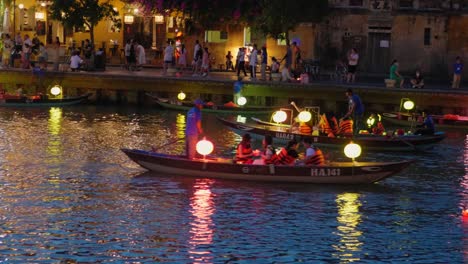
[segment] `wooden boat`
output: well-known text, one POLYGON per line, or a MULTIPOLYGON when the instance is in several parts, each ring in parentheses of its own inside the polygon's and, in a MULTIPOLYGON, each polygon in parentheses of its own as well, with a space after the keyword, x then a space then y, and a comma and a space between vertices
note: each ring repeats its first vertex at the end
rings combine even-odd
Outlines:
MULTIPOLYGON (((412 113, 394 112, 392 113, 383 113, 382 116, 384 120, 390 123, 403 126, 415 126, 423 122, 423 118, 421 114, 412 113)), ((468 129, 468 116, 463 116, 457 115, 448 114, 444 115, 431 115, 435 123, 436 127, 451 128, 463 128, 468 129)))
MULTIPOLYGON (((205 104, 202 109, 202 112, 218 113, 237 114, 270 114, 275 111, 279 107, 272 107, 250 106, 238 106, 233 104, 231 105, 211 105, 205 104)), ((193 102, 189 101, 172 101, 168 99, 164 98, 160 98, 150 94, 146 94, 149 96, 159 105, 164 108, 174 110, 183 111, 187 111, 194 106, 193 102)))
POLYGON ((169 155, 141 150, 131 149, 121 149, 128 157, 141 166, 149 170, 167 175, 186 176, 192 177, 255 181, 278 182, 303 183, 342 184, 356 184, 371 183, 379 181, 391 176, 399 172, 408 166, 413 161, 389 162, 332 162, 323 166, 250 165, 235 164, 225 159, 203 159, 189 160, 182 156, 169 155))
POLYGON ((366 150, 391 151, 405 151, 426 150, 430 148, 435 144, 443 140, 446 136, 444 132, 437 132, 433 135, 414 135, 392 136, 384 136, 368 134, 365 134, 346 137, 347 136, 339 137, 316 136, 309 134, 303 134, 290 132, 291 129, 273 126, 267 126, 255 124, 249 124, 232 121, 219 117, 218 120, 235 132, 241 135, 246 133, 250 133, 252 137, 256 137, 262 139, 266 134, 271 135, 274 139, 285 142, 294 139, 300 141, 304 138, 310 138, 314 145, 318 146, 341 149, 352 140, 353 142, 361 145, 366 150))
POLYGON ((75 97, 68 97, 61 99, 50 99, 46 97, 36 96, 23 96, 7 95, 3 95, 0 99, 0 107, 55 107, 72 105, 80 103, 88 99, 91 95, 91 93, 75 97))
POLYGON ((277 123, 265 121, 258 118, 252 117, 251 118, 254 122, 262 125, 271 126, 275 126, 280 127, 289 128, 292 126, 288 124, 277 123))

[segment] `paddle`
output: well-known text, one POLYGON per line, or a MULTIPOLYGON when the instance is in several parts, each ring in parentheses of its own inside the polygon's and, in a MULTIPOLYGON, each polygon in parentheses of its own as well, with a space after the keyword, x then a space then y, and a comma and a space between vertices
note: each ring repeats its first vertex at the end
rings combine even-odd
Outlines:
POLYGON ((152 152, 156 152, 160 149, 169 145, 171 145, 179 141, 184 140, 186 139, 184 138, 178 138, 176 139, 175 139, 167 143, 160 146, 154 147, 156 146, 152 146, 151 148, 152 152))

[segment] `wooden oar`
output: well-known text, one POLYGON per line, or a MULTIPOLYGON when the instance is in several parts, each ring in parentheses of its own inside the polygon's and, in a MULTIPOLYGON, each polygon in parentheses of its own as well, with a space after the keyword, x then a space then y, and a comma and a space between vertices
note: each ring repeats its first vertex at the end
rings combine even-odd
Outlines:
POLYGON ((184 138, 178 138, 176 139, 171 141, 167 143, 160 146, 154 147, 156 146, 152 146, 151 150, 153 151, 151 152, 156 152, 160 149, 169 145, 171 145, 179 141, 184 140, 186 139, 184 138))

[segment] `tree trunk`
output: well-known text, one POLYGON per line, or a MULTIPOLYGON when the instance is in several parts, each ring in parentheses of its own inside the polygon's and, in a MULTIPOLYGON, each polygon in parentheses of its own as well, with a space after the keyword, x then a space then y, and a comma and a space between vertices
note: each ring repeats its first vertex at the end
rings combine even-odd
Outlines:
POLYGON ((90 25, 89 28, 90 26, 90 42, 93 47, 93 49, 95 49, 94 44, 94 25, 90 25))

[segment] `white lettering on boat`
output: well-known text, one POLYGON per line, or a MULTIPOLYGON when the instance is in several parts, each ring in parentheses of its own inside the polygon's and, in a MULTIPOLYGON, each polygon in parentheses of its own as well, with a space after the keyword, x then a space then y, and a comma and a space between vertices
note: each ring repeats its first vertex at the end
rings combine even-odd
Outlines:
POLYGON ((247 167, 242 167, 242 171, 243 173, 248 174, 249 172, 249 168, 247 167))
POLYGON ((311 176, 317 176, 321 177, 330 176, 340 176, 341 174, 341 172, 339 168, 311 168, 311 176))
POLYGON ((277 132, 275 136, 277 138, 290 140, 294 139, 294 135, 286 133, 283 133, 277 132))

